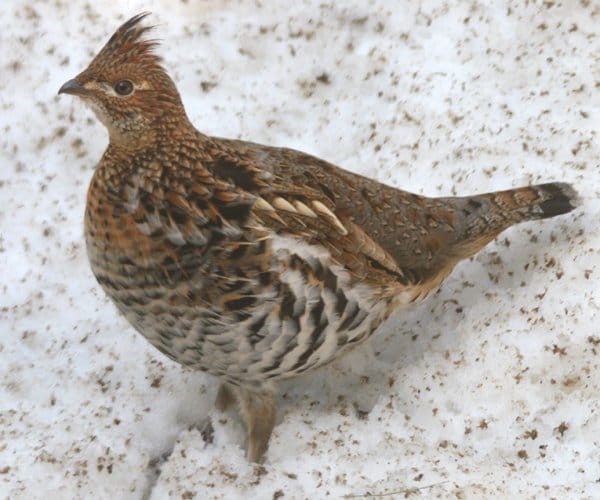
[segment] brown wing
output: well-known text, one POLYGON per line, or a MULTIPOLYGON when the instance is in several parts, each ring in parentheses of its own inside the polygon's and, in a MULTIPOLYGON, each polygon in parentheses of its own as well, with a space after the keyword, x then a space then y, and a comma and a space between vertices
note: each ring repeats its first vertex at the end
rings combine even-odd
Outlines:
POLYGON ((241 173, 259 167, 263 174, 243 175, 246 187, 258 196, 253 212, 261 222, 283 233, 290 232, 302 234, 309 242, 319 243, 327 247, 338 261, 350 269, 358 278, 387 282, 392 279, 405 286, 435 279, 442 272, 447 273, 458 259, 452 259, 444 252, 455 238, 457 219, 456 211, 448 207, 447 203, 401 191, 361 176, 343 170, 322 160, 294 150, 268 147, 241 141, 214 139, 221 152, 214 152, 225 167, 214 171, 215 175, 221 175, 239 184, 241 173), (254 176, 262 182, 247 181, 254 176))

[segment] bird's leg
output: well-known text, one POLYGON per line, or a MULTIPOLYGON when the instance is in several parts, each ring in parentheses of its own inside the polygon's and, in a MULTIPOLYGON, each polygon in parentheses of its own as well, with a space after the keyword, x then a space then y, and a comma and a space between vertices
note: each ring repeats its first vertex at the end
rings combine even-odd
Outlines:
POLYGON ((246 455, 248 460, 254 462, 261 462, 268 447, 269 440, 275 423, 276 411, 275 397, 272 391, 267 390, 255 391, 240 387, 238 391, 241 413, 247 427, 248 442, 246 455))
POLYGON ((215 402, 215 406, 218 411, 224 412, 230 408, 232 404, 236 401, 235 393, 231 385, 227 384, 226 382, 222 382, 219 387, 215 402))

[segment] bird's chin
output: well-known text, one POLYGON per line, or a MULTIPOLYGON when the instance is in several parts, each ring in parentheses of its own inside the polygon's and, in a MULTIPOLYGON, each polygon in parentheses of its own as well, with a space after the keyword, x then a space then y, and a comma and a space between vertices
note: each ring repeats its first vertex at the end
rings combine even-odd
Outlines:
POLYGON ((92 110, 100 122, 106 127, 110 129, 112 126, 112 121, 109 116, 105 109, 102 105, 97 103, 94 99, 86 98, 82 96, 86 105, 92 110))

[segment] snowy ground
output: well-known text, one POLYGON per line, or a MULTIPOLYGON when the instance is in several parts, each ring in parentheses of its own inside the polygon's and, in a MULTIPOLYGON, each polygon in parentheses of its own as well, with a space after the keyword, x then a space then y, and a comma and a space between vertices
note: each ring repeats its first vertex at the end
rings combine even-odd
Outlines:
POLYGON ((3 0, 0 12, 0 435, 0 498, 24 499, 87 498, 355 498, 365 495, 477 498, 600 498, 600 165, 600 6, 592 1, 501 2, 256 0, 83 2, 3 0), (460 264, 439 293, 418 308, 397 314, 372 341, 336 364, 282 387, 280 418, 263 468, 247 464, 243 456, 243 428, 234 415, 214 415, 215 441, 207 445, 192 425, 211 413, 217 383, 206 375, 185 370, 153 349, 120 318, 92 278, 83 248, 82 225, 86 186, 108 138, 89 110, 69 96, 56 97, 59 86, 79 72, 124 19, 142 10, 152 10, 166 65, 177 82, 192 120, 203 132, 298 148, 393 185, 429 195, 467 194, 541 181, 564 180, 578 185, 584 206, 569 216, 512 228, 471 261, 460 264), (174 452, 159 472, 149 463, 175 444, 174 452))

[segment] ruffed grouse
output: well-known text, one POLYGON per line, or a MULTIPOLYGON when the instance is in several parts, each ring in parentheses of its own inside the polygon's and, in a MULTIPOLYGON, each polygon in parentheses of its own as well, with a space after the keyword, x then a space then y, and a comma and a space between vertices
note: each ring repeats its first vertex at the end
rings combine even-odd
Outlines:
POLYGON ((551 183, 467 197, 429 198, 401 191, 355 174, 299 151, 207 136, 197 131, 186 115, 178 90, 154 53, 155 42, 144 37, 150 28, 139 24, 147 14, 139 14, 122 25, 84 71, 61 87, 59 93, 76 95, 89 105, 109 131, 110 142, 90 182, 85 213, 85 239, 92 269, 100 285, 134 327, 164 354, 181 364, 210 373, 221 381, 216 406, 222 410, 237 399, 248 431, 247 457, 254 462, 263 459, 275 421, 275 397, 277 382, 322 366, 367 339, 394 310, 422 300, 435 290, 458 262, 472 255, 513 224, 567 213, 576 206, 577 194, 569 184, 551 183))

